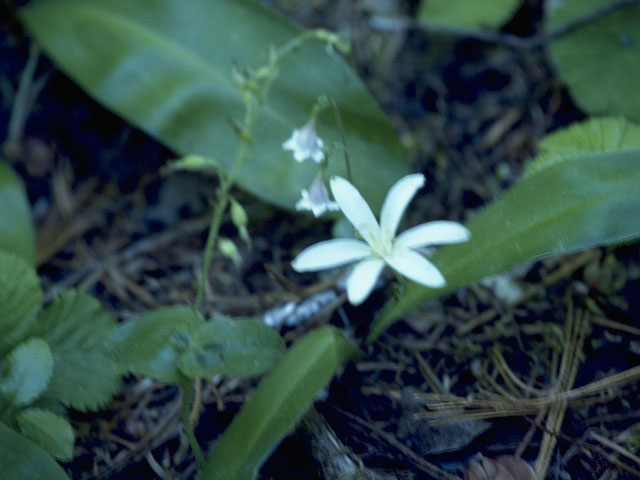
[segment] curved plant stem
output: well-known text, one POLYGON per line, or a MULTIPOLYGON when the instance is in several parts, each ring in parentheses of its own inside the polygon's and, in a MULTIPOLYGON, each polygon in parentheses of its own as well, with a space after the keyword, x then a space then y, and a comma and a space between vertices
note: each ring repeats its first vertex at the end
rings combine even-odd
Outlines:
POLYGON ((195 436, 195 434, 190 420, 191 410, 191 406, 193 398, 192 384, 192 380, 185 377, 182 383, 182 408, 181 413, 184 429, 190 445, 196 459, 201 469, 205 466, 205 458, 195 436))
POLYGON ((205 289, 222 219, 230 201, 230 191, 250 152, 252 145, 252 132, 270 88, 277 76, 280 62, 287 56, 292 53, 305 42, 314 39, 325 42, 331 47, 344 52, 348 51, 348 47, 334 33, 320 29, 306 31, 294 38, 277 49, 272 51, 267 65, 255 71, 244 83, 239 86, 246 108, 244 118, 239 130, 240 143, 237 151, 233 168, 229 174, 221 176, 218 200, 214 209, 205 248, 205 253, 201 277, 198 286, 194 308, 199 311, 202 306, 205 289))
POLYGON ((243 128, 240 136, 241 142, 237 152, 233 169, 229 175, 221 178, 221 183, 218 197, 218 201, 214 208, 213 214, 205 247, 205 253, 202 273, 198 287, 195 303, 195 309, 200 310, 202 306, 204 292, 209 273, 210 267, 214 252, 222 219, 230 200, 229 193, 239 172, 244 164, 249 150, 250 142, 250 136, 258 116, 258 113, 253 102, 248 102, 243 124, 243 128))

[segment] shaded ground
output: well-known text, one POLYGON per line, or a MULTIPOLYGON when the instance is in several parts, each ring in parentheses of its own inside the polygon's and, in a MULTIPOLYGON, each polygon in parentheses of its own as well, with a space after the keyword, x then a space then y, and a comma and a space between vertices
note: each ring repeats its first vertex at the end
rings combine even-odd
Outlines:
MULTIPOLYGON (((288 261, 304 247, 329 235, 330 225, 268 207, 239 192, 238 196, 249 211, 253 249, 243 248, 239 267, 224 258, 215 258, 204 308, 210 312, 262 316, 293 300, 303 326, 282 328, 283 337, 291 343, 318 324, 332 322, 366 350, 366 356, 336 377, 310 417, 281 445, 261 470, 261 478, 383 478, 418 479, 459 477, 474 455, 518 455, 531 462, 549 448, 549 478, 633 478, 640 469, 638 458, 625 456, 638 443, 638 381, 614 384, 611 376, 640 364, 640 300, 640 258, 638 244, 599 249, 524 265, 494 281, 463 288, 448 298, 426 304, 399 323, 370 348, 362 346, 369 322, 391 293, 381 288, 358 310, 350 306, 337 286, 292 272, 288 261), (559 394, 587 384, 590 388, 559 401, 559 394), (559 429, 543 421, 548 412, 561 418, 559 429)), ((207 200, 215 190, 215 180, 188 175, 162 177, 158 170, 173 154, 98 105, 41 56, 35 73, 34 103, 25 113, 25 124, 12 163, 25 179, 37 222, 39 270, 47 300, 69 286, 90 292, 119 320, 158 306, 192 302, 208 223, 207 200)), ((571 102, 543 51, 516 51, 467 39, 435 37, 414 29, 386 34, 370 28, 371 15, 411 15, 414 4, 364 1, 297 7, 283 1, 278 5, 304 24, 339 29, 351 28, 354 46, 351 60, 390 116, 414 160, 414 171, 424 171, 429 184, 414 202, 406 225, 442 218, 464 221, 517 180, 538 139, 549 131, 585 117, 571 102)), ((100 413, 70 413, 78 436, 75 460, 65 466, 74 478, 193 478, 196 468, 179 423, 180 400, 176 389, 148 379, 130 377, 120 395, 100 413)), ((255 386, 257 380, 220 379, 200 385, 203 410, 196 433, 202 443, 210 445, 230 421, 255 386)), ((16 108, 15 91, 29 54, 29 40, 14 22, 0 23, 0 125, 7 125, 16 108)), ((540 16, 540 2, 530 1, 504 30, 519 35, 535 34, 540 16)), ((235 231, 227 221, 222 232, 231 237, 235 231)))

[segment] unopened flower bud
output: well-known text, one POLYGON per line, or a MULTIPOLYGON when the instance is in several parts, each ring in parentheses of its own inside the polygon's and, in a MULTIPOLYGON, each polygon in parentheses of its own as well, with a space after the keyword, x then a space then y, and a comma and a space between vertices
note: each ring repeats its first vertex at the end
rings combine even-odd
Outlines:
POLYGON ((231 198, 230 214, 232 221, 237 228, 240 229, 247 226, 248 218, 246 212, 242 206, 235 199, 231 198))
POLYGON ((221 253, 225 256, 233 261, 236 266, 241 262, 241 258, 236 246, 233 241, 227 238, 223 237, 218 240, 218 248, 221 253))

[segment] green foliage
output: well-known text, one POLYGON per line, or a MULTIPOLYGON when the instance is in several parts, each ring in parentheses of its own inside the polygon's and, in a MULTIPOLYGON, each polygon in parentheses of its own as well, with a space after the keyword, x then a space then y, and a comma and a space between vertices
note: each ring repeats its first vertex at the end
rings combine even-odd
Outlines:
MULTIPOLYGON (((41 296, 35 272, 20 259, 8 253, 0 252, 0 263, 8 267, 7 273, 18 267, 22 277, 14 277, 10 285, 6 280, 0 282, 0 298, 14 298, 19 306, 0 316, 2 332, 12 323, 5 320, 19 313, 25 315, 25 325, 19 338, 29 336, 0 360, 0 405, 6 412, 4 419, 55 457, 61 459, 71 459, 73 446, 73 432, 65 419, 47 410, 30 408, 23 410, 17 408, 31 405, 35 402, 53 407, 61 404, 82 410, 93 409, 105 403, 120 385, 120 375, 112 361, 101 352, 102 344, 116 323, 100 307, 97 301, 88 295, 71 291, 66 292, 52 303, 40 316, 35 315, 40 307, 41 296), (16 294, 16 285, 25 290, 32 289, 36 294, 29 296, 16 294), (22 278, 23 282, 16 282, 15 278, 22 278)), ((3 338, 15 338, 5 334, 3 338)))
POLYGON ((118 326, 111 335, 107 347, 110 353, 123 370, 151 376, 169 383, 180 384, 185 377, 192 378, 219 374, 228 375, 255 375, 270 369, 280 358, 284 350, 284 344, 277 332, 258 322, 246 319, 236 320, 225 317, 218 317, 207 322, 191 308, 182 306, 172 306, 149 311, 118 326))
MULTIPOLYGON (((232 81, 233 68, 257 67, 267 63, 269 46, 279 46, 295 37, 301 30, 256 2, 248 0, 194 0, 177 3, 172 0, 84 0, 38 0, 30 3, 21 13, 22 20, 56 64, 99 101, 183 155, 194 153, 214 157, 228 172, 233 163, 239 139, 229 124, 242 120, 244 104, 232 81)), ((366 197, 378 208, 388 187, 407 171, 407 163, 393 130, 363 85, 337 54, 328 53, 322 45, 306 43, 284 62, 252 136, 256 148, 239 175, 238 184, 262 199, 292 210, 302 188, 309 185, 317 172, 314 162, 296 163, 281 146, 294 130, 308 121, 312 106, 320 95, 329 94, 339 107, 353 170, 366 197)), ((326 111, 317 120, 318 133, 328 145, 342 140, 331 111, 326 111)), ((329 167, 329 174, 345 172, 342 149, 338 147, 329 167)))
POLYGON ((29 204, 24 187, 13 170, 5 162, 0 161, 0 205, 2 205, 2 213, 0 217, 0 250, 11 252, 24 260, 30 265, 35 264, 35 234, 31 220, 29 204))
POLYGON ((33 269, 23 259, 5 251, 0 250, 0 355, 4 355, 18 343, 26 338, 36 319, 41 306, 42 295, 38 279, 33 269))
POLYGON ((511 18, 521 3, 521 0, 487 0, 483 1, 471 0, 422 0, 418 13, 418 19, 444 24, 465 27, 498 28, 511 18))
POLYGON ((211 376, 219 374, 231 376, 241 376, 258 375, 272 368, 281 358, 285 350, 284 342, 277 332, 261 323, 248 319, 231 319, 227 317, 217 317, 203 324, 199 325, 187 350, 180 358, 178 364, 181 371, 190 378, 211 376))
POLYGON ((74 434, 71 426, 67 420, 47 410, 36 408, 32 408, 21 411, 16 417, 19 428, 24 435, 35 442, 51 455, 60 460, 70 460, 73 455, 74 434))
POLYGON ((244 405, 217 443, 202 474, 202 478, 208 480, 238 480, 254 478, 257 470, 268 455, 291 430, 322 388, 327 384, 337 369, 347 361, 358 355, 359 350, 349 343, 338 330, 328 326, 319 328, 296 343, 277 366, 261 383, 250 399, 244 405))
MULTIPOLYGON (((640 147, 619 149, 614 145, 614 150, 606 151, 603 143, 600 151, 593 151, 577 144, 573 148, 568 145, 585 136, 581 129, 599 139, 603 135, 593 133, 598 124, 605 128, 611 128, 613 121, 601 120, 558 132, 546 145, 544 157, 521 181, 472 219, 467 226, 472 232, 471 240, 467 243, 442 247, 432 259, 448 281, 446 288, 433 290, 412 284, 398 300, 390 302, 374 322, 368 340, 372 341, 410 309, 425 301, 486 276, 503 271, 522 262, 553 254, 567 253, 599 245, 623 242, 640 236, 640 217, 637 212, 640 198, 640 147), (559 154, 549 148, 560 145, 559 154)), ((634 133, 620 137, 627 139, 635 138, 634 133)), ((622 144, 626 146, 635 142, 624 140, 622 144)))
MULTIPOLYGON (((617 10, 552 41, 550 45, 550 51, 558 67, 559 73, 568 86, 577 104, 588 113, 594 115, 622 115, 634 121, 640 121, 640 97, 637 93, 637 86, 640 81, 640 5, 634 4, 617 10)), ((548 30, 553 28, 614 2, 611 0, 582 0, 576 1, 548 2, 549 6, 546 22, 548 30)))
POLYGON ((54 300, 38 319, 33 332, 45 339, 50 346, 54 361, 54 373, 46 394, 47 398, 55 399, 65 405, 83 411, 96 409, 108 401, 120 386, 120 374, 111 358, 104 353, 102 345, 117 323, 102 309, 98 301, 89 295, 74 291, 66 291, 58 298, 54 300))
POLYGON ((589 119, 583 122, 575 123, 565 128, 548 135, 539 142, 539 153, 533 161, 529 164, 525 173, 525 177, 554 164, 565 161, 567 157, 592 152, 610 152, 627 149, 640 149, 640 127, 622 118, 603 117, 589 119))
POLYGON ((0 216, 0 338, 0 410, 3 414, 0 426, 0 464, 3 468, 2 478, 61 479, 68 478, 48 454, 63 460, 72 458, 74 438, 72 428, 63 417, 42 408, 33 408, 34 403, 57 409, 62 405, 72 406, 81 410, 95 407, 106 402, 119 385, 119 375, 110 359, 101 354, 101 346, 115 324, 111 318, 102 311, 97 301, 85 294, 66 292, 41 313, 42 294, 38 278, 32 264, 35 257, 35 242, 24 188, 18 177, 5 165, 0 162, 0 200, 7 203, 0 216))
POLYGON ((69 478, 58 464, 43 450, 24 436, 15 432, 0 421, 0 465, 2 469, 1 474, 3 479, 14 480, 20 479, 39 480, 69 480, 69 478))
POLYGON ((43 393, 51 378, 53 367, 53 359, 47 343, 41 338, 33 337, 18 345, 8 356, 3 366, 4 371, 0 380, 0 391, 11 406, 17 407, 29 404, 43 393))
POLYGON ((205 320, 193 309, 183 306, 171 306, 146 312, 120 325, 112 332, 107 343, 107 350, 122 371, 129 371, 150 376, 169 383, 180 383, 183 378, 178 368, 178 358, 188 350, 192 341, 191 333, 205 320))

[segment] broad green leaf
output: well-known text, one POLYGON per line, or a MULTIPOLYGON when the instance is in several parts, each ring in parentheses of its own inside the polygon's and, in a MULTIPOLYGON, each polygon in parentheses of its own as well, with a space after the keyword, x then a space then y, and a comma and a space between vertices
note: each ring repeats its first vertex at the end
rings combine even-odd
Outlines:
POLYGON ((103 310, 99 302, 88 294, 74 291, 67 291, 51 303, 38 319, 34 331, 47 340, 53 354, 54 364, 53 376, 46 393, 46 397, 60 402, 67 406, 83 411, 96 409, 107 402, 120 386, 120 376, 114 362, 103 350, 103 345, 116 325, 114 319, 103 310))
POLYGON ((15 348, 8 356, 0 383, 0 390, 13 406, 26 406, 40 396, 46 388, 51 378, 53 367, 53 359, 48 345, 42 338, 32 337, 15 348))
POLYGON ((26 263, 23 259, 11 253, 0 251, 0 358, 18 343, 26 338, 41 306, 42 296, 39 281, 33 268, 26 263))
POLYGON ((30 206, 23 183, 16 173, 4 161, 0 160, 0 204, 2 208, 0 215, 0 250, 8 251, 20 257, 30 265, 34 265, 36 256, 35 251, 35 235, 31 217, 30 206))
POLYGON ((73 456, 74 434, 71 426, 67 420, 60 416, 50 411, 37 408, 31 408, 21 411, 16 417, 19 428, 24 435, 36 443, 51 455, 60 460, 70 460, 73 456))
MULTIPOLYGON (((583 110, 592 115, 622 115, 634 121, 640 121, 640 97, 637 93, 637 86, 640 81, 640 6, 635 4, 617 10, 552 41, 548 47, 557 65, 559 73, 568 86, 575 101, 583 110)), ((613 0, 550 1, 546 19, 547 30, 551 30, 597 9, 613 3, 613 0)))
MULTIPOLYGON (((82 0, 36 0, 20 11, 22 20, 57 65, 100 102, 181 154, 197 154, 213 158, 229 169, 239 141, 230 124, 243 118, 244 106, 232 83, 232 66, 259 68, 267 63, 269 47, 283 45, 302 31, 257 2, 246 0, 82 0)), ((328 95, 337 102, 343 122, 354 176, 364 196, 378 209, 389 186, 407 172, 407 162, 394 132, 364 86, 339 56, 317 43, 306 43, 284 62, 253 136, 253 154, 240 173, 239 184, 260 198, 292 210, 302 188, 310 185, 317 172, 317 165, 310 161, 300 164, 282 149, 282 142, 308 121, 312 106, 320 95, 328 95)), ((330 108, 322 114, 317 125, 319 134, 329 146, 342 139, 330 108)), ((338 147, 331 158, 329 173, 345 174, 342 148, 338 147)))
POLYGON ((419 19, 443 24, 464 27, 498 28, 511 18, 521 3, 521 0, 487 0, 483 1, 471 0, 422 0, 418 13, 419 19))
POLYGON ((272 368, 281 358, 285 350, 284 342, 278 333, 271 328, 259 322, 248 319, 233 319, 226 317, 218 317, 198 326, 194 333, 189 349, 181 355, 178 364, 179 368, 186 376, 191 378, 212 376, 218 374, 232 376, 246 376, 260 374, 272 368))
POLYGON ((337 369, 347 361, 357 356, 358 350, 344 338, 339 331, 331 327, 322 327, 308 335, 294 345, 276 367, 262 382, 219 439, 203 471, 202 478, 208 480, 237 480, 254 478, 257 470, 265 459, 285 436, 292 430, 301 416, 312 403, 317 394, 329 381, 337 369))
POLYGON ((177 363, 180 355, 186 352, 190 347, 193 340, 192 336, 197 327, 204 322, 203 318, 191 308, 184 306, 172 306, 157 309, 144 313, 119 325, 112 333, 107 343, 107 349, 110 355, 117 363, 121 371, 147 375, 169 383, 180 383, 183 377, 178 368, 177 363))
POLYGON ((25 479, 34 480, 69 480, 63 469, 43 450, 25 437, 15 432, 0 422, 0 454, 1 478, 9 480, 25 479))
POLYGON ((522 262, 549 255, 567 253, 599 245, 623 242, 640 236, 640 148, 616 151, 576 154, 526 177, 476 216, 467 225, 473 235, 469 242, 442 247, 432 259, 449 283, 444 289, 428 289, 412 284, 399 300, 390 302, 373 324, 368 340, 373 341, 405 312, 423 302, 486 276, 506 270, 522 262))
POLYGON ((542 169, 563 161, 569 156, 578 155, 589 152, 608 152, 627 149, 635 149, 640 148, 640 127, 620 117, 602 117, 600 118, 592 118, 585 121, 576 123, 552 133, 543 138, 538 145, 539 153, 536 157, 527 167, 525 177, 535 173, 542 169))

